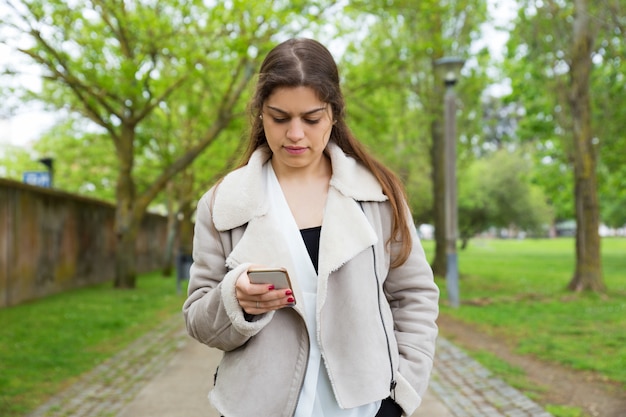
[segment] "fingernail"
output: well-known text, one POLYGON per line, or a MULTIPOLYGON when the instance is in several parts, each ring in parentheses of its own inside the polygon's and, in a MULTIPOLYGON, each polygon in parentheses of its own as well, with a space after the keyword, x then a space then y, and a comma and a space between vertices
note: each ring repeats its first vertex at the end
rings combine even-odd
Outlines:
POLYGON ((293 294, 292 290, 286 290, 285 293, 285 295, 291 295, 293 294))
POLYGON ((287 299, 288 303, 292 303, 296 300, 292 297, 290 297, 287 299))
POLYGON ((268 290, 274 290, 275 288, 275 286, 274 285, 270 285, 268 288, 268 290))

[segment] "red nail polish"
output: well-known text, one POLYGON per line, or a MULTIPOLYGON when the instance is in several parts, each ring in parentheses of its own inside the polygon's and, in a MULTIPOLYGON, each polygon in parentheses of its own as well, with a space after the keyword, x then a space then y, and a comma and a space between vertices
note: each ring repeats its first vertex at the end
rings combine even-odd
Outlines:
POLYGON ((274 285, 270 285, 268 288, 269 291, 270 289, 270 291, 275 289, 275 286, 274 285))
POLYGON ((290 297, 287 299, 288 303, 292 303, 296 300, 292 297, 290 297))
POLYGON ((285 295, 291 295, 293 294, 292 290, 286 290, 285 293, 285 295))

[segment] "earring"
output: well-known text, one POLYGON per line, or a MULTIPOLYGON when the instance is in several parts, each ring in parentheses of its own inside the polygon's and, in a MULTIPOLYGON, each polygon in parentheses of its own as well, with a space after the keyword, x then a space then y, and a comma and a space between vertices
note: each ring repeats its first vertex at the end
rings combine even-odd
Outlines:
POLYGON ((263 116, 261 113, 259 116, 259 119, 263 120, 263 116))

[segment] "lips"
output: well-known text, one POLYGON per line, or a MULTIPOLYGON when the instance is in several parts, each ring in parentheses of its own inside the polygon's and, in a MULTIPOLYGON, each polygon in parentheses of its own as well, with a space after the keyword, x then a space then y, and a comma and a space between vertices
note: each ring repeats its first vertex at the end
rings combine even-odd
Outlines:
POLYGON ((293 155, 299 155, 305 152, 308 149, 305 147, 284 147, 285 151, 290 154, 293 155))

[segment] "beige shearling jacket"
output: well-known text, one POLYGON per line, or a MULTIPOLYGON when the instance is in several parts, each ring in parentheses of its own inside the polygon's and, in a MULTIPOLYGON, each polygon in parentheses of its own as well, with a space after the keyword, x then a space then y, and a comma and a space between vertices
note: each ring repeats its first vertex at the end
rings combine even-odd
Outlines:
MULTIPOLYGON (((215 376, 215 385, 209 396, 214 407, 225 417, 291 417, 295 410, 308 359, 309 341, 301 302, 303 298, 286 243, 275 232, 277 227, 267 215, 268 205, 262 167, 270 157, 269 150, 260 149, 255 152, 247 165, 227 175, 221 183, 207 192, 198 203, 193 255, 188 294, 183 310, 189 334, 200 342, 225 352, 215 376), (255 317, 254 321, 247 321, 235 295, 235 281, 252 263, 287 268, 291 276, 297 305, 255 317)), ((337 401, 342 408, 351 408, 392 396, 408 417, 418 407, 428 384, 434 358, 439 292, 411 219, 413 248, 409 258, 402 266, 390 270, 389 238, 392 220, 389 204, 378 182, 371 173, 331 142, 327 148, 333 170, 320 237, 316 335, 337 401)))

